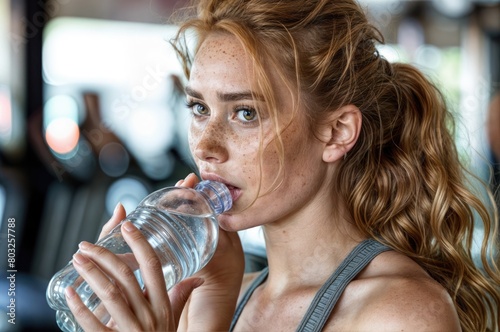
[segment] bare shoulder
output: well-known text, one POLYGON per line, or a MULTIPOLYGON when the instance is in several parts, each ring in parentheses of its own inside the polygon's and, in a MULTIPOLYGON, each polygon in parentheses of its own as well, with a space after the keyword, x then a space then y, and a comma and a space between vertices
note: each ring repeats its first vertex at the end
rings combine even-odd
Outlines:
POLYGON ((345 325, 357 331, 460 331, 460 325, 457 313, 451 297, 442 286, 428 275, 419 265, 409 258, 401 254, 392 251, 381 254, 371 262, 368 266, 356 279, 351 282, 343 294, 333 315, 329 327, 336 329, 345 325))

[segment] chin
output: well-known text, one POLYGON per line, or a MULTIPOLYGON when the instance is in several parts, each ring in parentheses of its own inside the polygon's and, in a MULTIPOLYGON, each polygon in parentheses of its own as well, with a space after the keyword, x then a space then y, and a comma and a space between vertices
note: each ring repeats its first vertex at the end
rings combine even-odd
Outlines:
POLYGON ((233 232, 241 230, 240 223, 238 223, 232 215, 227 215, 223 214, 218 216, 219 226, 224 230, 229 232, 233 232))

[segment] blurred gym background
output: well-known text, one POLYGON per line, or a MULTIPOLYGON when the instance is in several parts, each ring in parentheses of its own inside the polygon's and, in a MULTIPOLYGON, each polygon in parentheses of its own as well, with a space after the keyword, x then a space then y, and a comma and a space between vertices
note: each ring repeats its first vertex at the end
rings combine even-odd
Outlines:
MULTIPOLYGON (((45 303, 45 288, 50 277, 68 262, 82 240, 95 241, 101 227, 109 218, 118 201, 130 211, 151 191, 174 183, 193 170, 186 142, 187 113, 184 109, 183 78, 180 66, 168 43, 177 28, 168 23, 172 13, 188 2, 184 0, 0 0, 0 310, 0 331, 57 331, 54 314, 45 303), (9 285, 8 270, 15 270, 16 325, 8 323, 9 285), (7 250, 9 228, 15 231, 15 256, 7 250)), ((385 35, 387 44, 379 49, 390 60, 415 63, 444 91, 450 106, 458 117, 457 143, 473 172, 489 182, 488 164, 492 159, 485 132, 488 108, 491 98, 500 88, 500 0, 437 0, 433 1, 365 0, 361 3, 369 10, 371 20, 385 35)), ((265 254, 259 229, 242 232, 246 250, 255 265, 265 264, 265 254)))

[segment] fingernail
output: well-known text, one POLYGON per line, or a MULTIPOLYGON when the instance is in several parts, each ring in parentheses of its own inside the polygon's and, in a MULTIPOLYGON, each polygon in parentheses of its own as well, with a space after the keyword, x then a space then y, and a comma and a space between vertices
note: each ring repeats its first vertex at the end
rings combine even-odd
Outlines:
POLYGON ((180 180, 174 185, 177 186, 181 186, 184 181, 185 180, 180 180))
POLYGON ((136 227, 129 221, 128 221, 124 223, 123 226, 124 229, 129 232, 132 232, 136 230, 136 227))
POLYGON ((73 298, 76 294, 75 290, 71 287, 66 287, 65 290, 65 294, 68 299, 73 298))
POLYGON ((73 259, 76 263, 80 264, 84 264, 88 262, 89 261, 84 255, 77 253, 73 255, 73 259))
POLYGON ((84 250, 89 250, 91 248, 91 244, 90 243, 86 241, 83 241, 78 244, 80 245, 78 245, 81 250, 86 251, 84 250))
POLYGON ((113 215, 115 215, 118 211, 121 206, 122 206, 121 202, 118 202, 113 212, 113 215))

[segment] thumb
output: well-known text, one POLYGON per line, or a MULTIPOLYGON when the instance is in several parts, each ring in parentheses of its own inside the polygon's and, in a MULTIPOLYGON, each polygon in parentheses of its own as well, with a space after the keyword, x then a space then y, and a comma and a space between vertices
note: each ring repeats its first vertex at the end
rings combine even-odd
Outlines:
POLYGON ((179 322, 180 317, 183 310, 193 290, 200 286, 205 282, 203 278, 192 277, 194 278, 188 278, 182 281, 173 287, 169 292, 169 295, 173 316, 174 314, 175 322, 179 322))
POLYGON ((103 238, 105 236, 110 233, 112 229, 116 226, 126 217, 126 213, 125 209, 121 203, 118 203, 109 221, 104 225, 98 238, 99 239, 103 238))

